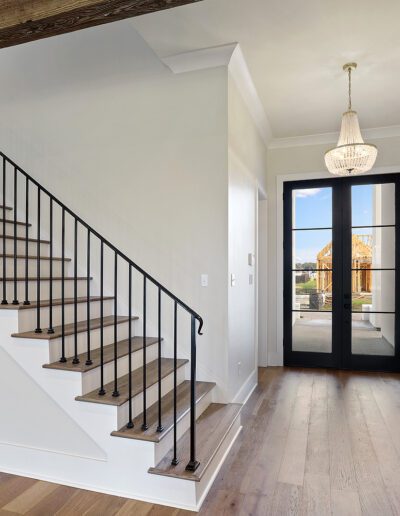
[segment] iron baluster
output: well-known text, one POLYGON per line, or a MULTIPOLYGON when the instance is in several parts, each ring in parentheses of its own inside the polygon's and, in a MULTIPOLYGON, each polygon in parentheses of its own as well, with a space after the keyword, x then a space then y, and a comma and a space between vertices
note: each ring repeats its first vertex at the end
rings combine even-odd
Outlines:
POLYGON ((158 289, 158 421, 157 432, 163 432, 162 419, 162 375, 161 369, 162 365, 161 352, 161 289, 158 289))
POLYGON ((146 354, 146 350, 147 312, 147 280, 145 275, 143 281, 143 344, 142 348, 143 362, 143 417, 142 430, 148 430, 147 419, 147 380, 146 361, 147 363, 146 354))
POLYGON ((49 326, 47 332, 49 334, 54 334, 53 323, 53 201, 54 200, 50 199, 50 256, 49 270, 50 274, 49 285, 49 326))
POLYGON ((118 351, 117 346, 118 348, 117 339, 117 305, 118 283, 118 256, 115 252, 114 265, 114 390, 112 394, 113 397, 119 397, 118 384, 118 354, 117 356, 118 351))
POLYGON ((90 264, 90 250, 91 252, 90 245, 90 230, 88 230, 87 237, 87 308, 87 319, 88 323, 87 330, 87 357, 86 364, 87 366, 92 365, 91 354, 91 333, 89 321, 90 321, 90 264))
POLYGON ((65 210, 66 209, 62 208, 62 236, 61 240, 62 252, 61 261, 62 259, 61 268, 62 266, 61 281, 61 328, 62 352, 60 360, 61 363, 65 363, 67 360, 65 356, 65 210))
POLYGON ((37 302, 36 310, 36 314, 37 322, 36 326, 35 333, 42 333, 40 318, 41 318, 40 307, 40 303, 41 295, 40 291, 41 283, 41 275, 40 252, 41 224, 41 192, 40 187, 38 187, 37 194, 37 222, 38 226, 37 229, 37 258, 36 256, 37 264, 37 271, 36 286, 37 290, 36 295, 36 304, 37 302))
POLYGON ((29 296, 29 283, 28 279, 29 269, 29 241, 28 239, 29 235, 28 231, 29 215, 29 179, 30 178, 26 177, 25 190, 25 299, 23 303, 25 305, 30 305, 29 296))
POLYGON ((196 459, 196 319, 192 314, 191 321, 191 362, 190 367, 191 371, 190 386, 190 460, 185 469, 192 472, 197 469, 200 463, 196 459))
POLYGON ((14 243, 13 250, 14 277, 13 276, 14 284, 14 295, 12 303, 14 305, 19 305, 18 297, 17 292, 17 183, 18 185, 17 176, 17 170, 14 166, 14 224, 13 233, 14 237, 13 239, 14 243))
POLYGON ((104 247, 103 240, 101 240, 100 249, 100 388, 98 394, 102 396, 106 394, 104 387, 104 305, 103 301, 104 287, 104 247))
POLYGON ((129 331, 128 335, 129 343, 128 348, 129 354, 128 362, 129 386, 128 384, 129 392, 129 414, 128 419, 127 428, 133 428, 134 426, 133 422, 132 407, 132 329, 131 325, 132 315, 132 269, 129 264, 129 276, 128 283, 129 299, 128 304, 129 326, 129 331))
POLYGON ((174 331, 173 335, 174 341, 174 381, 173 404, 174 421, 173 430, 173 439, 174 443, 173 448, 173 458, 171 464, 175 466, 179 463, 177 456, 177 303, 175 300, 174 305, 174 331))

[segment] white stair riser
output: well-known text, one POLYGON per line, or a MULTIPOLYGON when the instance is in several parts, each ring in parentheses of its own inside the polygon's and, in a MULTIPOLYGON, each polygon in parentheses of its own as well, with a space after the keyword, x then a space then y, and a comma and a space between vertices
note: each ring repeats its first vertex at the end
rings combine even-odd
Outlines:
MULTIPOLYGON (((44 300, 49 300, 49 292, 50 282, 47 280, 40 280, 40 298, 44 300)), ((28 296, 30 301, 36 301, 37 284, 37 280, 30 280, 28 283, 28 296)), ((86 296, 87 290, 87 284, 86 279, 77 281, 77 297, 86 296)), ((20 302, 25 301, 25 281, 17 281, 17 297, 20 302)), ((61 298, 62 280, 53 280, 53 299, 61 298)), ((69 279, 64 282, 65 288, 65 297, 74 297, 74 281, 69 279)), ((14 298, 14 282, 12 280, 6 282, 6 289, 7 299, 10 303, 14 298)), ((2 282, 0 282, 0 290, 2 296, 2 282)), ((91 292, 91 295, 98 295, 96 293, 91 292)))
MULTIPOLYGON (((30 331, 36 327, 36 308, 20 310, 18 322, 19 324, 19 332, 30 331)), ((54 306, 52 311, 53 315, 53 327, 61 325, 62 313, 62 307, 59 305, 54 306)), ((74 304, 65 304, 64 312, 65 316, 65 323, 68 324, 74 321, 74 304)), ((85 301, 77 304, 78 321, 87 320, 87 305, 85 301)), ((41 326, 44 328, 49 328, 49 307, 43 307, 40 311, 41 326)), ((98 301, 92 301, 90 304, 90 318, 100 318, 100 307, 101 303, 98 301)), ((103 303, 104 316, 112 315, 114 307, 113 300, 105 300, 103 303)))
MULTIPOLYGON (((5 239, 5 250, 6 254, 10 254, 14 252, 14 239, 5 239)), ((37 254, 37 249, 38 247, 36 242, 28 242, 28 255, 33 255, 37 254)), ((25 254, 25 248, 26 242, 23 240, 17 240, 17 254, 25 254)), ((40 256, 48 256, 50 245, 42 242, 40 245, 40 256)), ((0 235, 0 254, 3 254, 3 240, 0 235)))
MULTIPOLYGON (((10 222, 6 222, 5 227, 5 232, 4 234, 12 236, 14 236, 14 224, 10 222)), ((16 237, 25 237, 26 235, 26 227, 23 225, 18 224, 16 225, 17 233, 16 237)), ((28 228, 28 238, 34 238, 35 236, 32 232, 32 228, 28 228)), ((2 235, 3 233, 3 222, 0 222, 0 229, 2 235)), ((1 208, 0 210, 0 218, 2 218, 1 208)), ((10 220, 10 217, 7 217, 8 220, 10 220)))
MULTIPOLYGON (((155 452, 154 467, 158 464, 173 446, 174 433, 172 428, 163 438, 160 442, 155 444, 155 452)), ((205 411, 212 401, 212 391, 209 391, 196 405, 196 418, 199 418, 201 414, 205 411)), ((190 428, 190 411, 188 411, 182 419, 178 422, 177 427, 177 440, 190 428)), ((186 457, 181 460, 190 460, 186 457)))
MULTIPOLYGON (((40 262, 40 267, 41 275, 46 276, 50 276, 50 260, 42 260, 40 262)), ((17 276, 20 277, 25 276, 25 258, 17 258, 17 276)), ((28 276, 36 276, 37 270, 37 263, 36 259, 28 259, 28 276)), ((6 259, 6 276, 13 276, 14 272, 14 261, 12 257, 6 259)), ((61 276, 62 272, 62 262, 58 260, 53 260, 53 276, 61 276)), ((73 274, 73 270, 71 266, 71 263, 66 261, 64 269, 65 271, 65 275, 69 276, 73 274)), ((0 258, 0 275, 2 275, 3 267, 3 258, 0 258)))
MULTIPOLYGON (((129 408, 129 403, 127 402, 117 408, 117 428, 120 428, 128 422, 129 408)), ((140 393, 132 399, 132 407, 133 417, 143 412, 143 393, 140 393)), ((147 389, 147 407, 148 407, 155 403, 158 399, 158 383, 156 383, 147 389)), ((162 381, 162 397, 173 389, 174 376, 172 371, 172 373, 166 376, 162 381)), ((178 385, 186 379, 186 370, 187 364, 177 369, 177 383, 178 385)))
MULTIPOLYGON (((100 384, 100 368, 96 368, 82 374, 82 394, 85 394, 99 388, 100 384)), ((127 354, 126 356, 119 358, 117 362, 117 373, 118 377, 128 374, 129 366, 129 358, 127 354)), ((103 368, 104 374, 104 385, 114 380, 114 361, 106 363, 103 368)), ((132 370, 135 370, 143 365, 143 354, 141 350, 136 352, 132 353, 132 370)), ((156 359, 158 355, 158 349, 156 344, 148 346, 146 350, 146 363, 150 362, 156 359)))
MULTIPOLYGON (((50 362, 58 361, 61 355, 61 346, 62 338, 58 338, 49 340, 49 352, 50 362)), ((87 348, 87 332, 81 332, 77 334, 78 354, 86 352, 87 348)), ((114 325, 105 326, 103 330, 104 340, 104 346, 105 346, 114 342, 114 325)), ((70 357, 74 356, 74 335, 69 335, 65 337, 65 356, 70 357)), ((128 323, 117 324, 117 340, 119 341, 128 338, 128 323)), ((100 347, 100 328, 95 330, 91 330, 90 334, 91 344, 91 349, 95 349, 100 347)), ((132 323, 132 335, 135 335, 134 329, 134 323, 132 323)), ((42 335, 46 338, 45 334, 42 335)))

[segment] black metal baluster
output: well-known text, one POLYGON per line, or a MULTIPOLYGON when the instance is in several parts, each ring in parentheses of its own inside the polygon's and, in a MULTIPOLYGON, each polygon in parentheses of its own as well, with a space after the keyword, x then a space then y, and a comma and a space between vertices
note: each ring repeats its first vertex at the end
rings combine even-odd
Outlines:
MULTIPOLYGON (((77 308, 78 310, 77 295, 78 283, 77 279, 78 271, 78 267, 77 263, 78 259, 78 221, 75 217, 74 224, 74 357, 72 363, 77 364, 80 362, 78 356, 78 319, 77 308)), ((89 320, 88 323, 89 326, 89 320)))
POLYGON ((174 385, 173 402, 174 420, 173 439, 174 443, 173 448, 173 458, 171 464, 175 466, 179 463, 177 456, 177 303, 175 300, 174 305, 174 366, 174 385))
POLYGON ((191 396, 190 403, 190 460, 186 467, 186 470, 194 472, 198 467, 199 463, 196 459, 196 319, 193 314, 191 317, 191 379, 190 392, 191 396))
POLYGON ((91 354, 91 342, 90 327, 89 323, 90 319, 90 236, 91 234, 88 228, 87 239, 87 319, 88 323, 87 330, 87 357, 86 364, 87 366, 92 365, 91 354))
POLYGON ((53 200, 54 199, 50 198, 50 204, 49 208, 50 212, 49 214, 50 218, 50 257, 49 270, 50 274, 49 283, 49 324, 47 332, 49 334, 54 334, 53 323, 53 200))
POLYGON ((128 361, 129 387, 129 414, 128 419, 127 428, 133 428, 134 426, 133 422, 132 405, 132 326, 131 322, 132 318, 132 268, 129 263, 129 276, 128 283, 129 299, 128 304, 129 326, 129 332, 128 336, 129 342, 129 356, 128 361))
POLYGON ((62 261, 61 286, 61 330, 62 348, 62 352, 60 360, 61 364, 67 362, 65 355, 65 210, 66 209, 62 208, 62 248, 61 257, 62 261))
POLYGON ((158 421, 157 432, 163 432, 162 419, 162 399, 161 401, 162 393, 162 380, 161 367, 162 363, 161 354, 161 289, 159 286, 158 291, 158 421))
POLYGON ((104 386, 104 354, 103 350, 104 346, 104 307, 103 303, 104 285, 104 246, 103 241, 101 241, 100 254, 100 317, 100 388, 98 394, 101 395, 105 395, 106 393, 104 386))
POLYGON ((14 283, 14 297, 12 303, 14 305, 19 305, 18 297, 17 292, 17 186, 18 182, 17 177, 17 169, 18 168, 14 167, 14 229, 13 233, 14 247, 13 257, 14 273, 13 277, 14 283))
POLYGON ((37 305, 36 309, 37 321, 35 333, 42 333, 41 325, 40 320, 41 315, 40 310, 40 302, 41 296, 40 292, 41 282, 41 276, 40 253, 40 248, 41 226, 41 191, 38 186, 37 201, 37 225, 38 223, 37 232, 37 270, 36 289, 37 287, 36 298, 37 305))
POLYGON ((118 367, 117 363, 118 359, 117 352, 117 308, 118 279, 118 257, 117 252, 115 252, 114 267, 114 390, 112 396, 115 397, 119 397, 118 384, 118 367))
POLYGON ((3 199, 3 209, 2 207, 3 215, 3 222, 2 227, 3 225, 3 298, 1 302, 2 305, 7 305, 8 303, 7 299, 6 284, 6 254, 7 256, 6 247, 6 226, 5 222, 6 216, 6 161, 4 157, 3 158, 3 199))
POLYGON ((29 268, 29 239, 28 241, 29 235, 28 229, 29 217, 29 179, 30 178, 26 177, 25 192, 25 299, 23 303, 25 305, 30 305, 29 296, 29 284, 28 280, 29 268))
POLYGON ((13 209, 14 213, 13 232, 13 266, 14 270, 13 279, 14 295, 12 303, 14 306, 19 304, 17 292, 17 170, 14 166, 14 196, 13 209))
POLYGON ((147 313, 147 306, 146 308, 147 300, 147 279, 144 275, 143 282, 143 345, 142 349, 143 359, 143 417, 142 430, 148 430, 147 419, 147 380, 146 361, 147 363, 146 355, 146 351, 147 313))

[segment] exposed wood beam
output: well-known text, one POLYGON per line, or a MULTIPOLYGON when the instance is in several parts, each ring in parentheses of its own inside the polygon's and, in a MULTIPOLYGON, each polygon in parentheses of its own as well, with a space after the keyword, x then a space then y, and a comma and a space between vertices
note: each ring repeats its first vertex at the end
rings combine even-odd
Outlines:
POLYGON ((0 3, 0 48, 3 48, 82 29, 154 12, 197 2, 203 0, 6 0, 0 3))

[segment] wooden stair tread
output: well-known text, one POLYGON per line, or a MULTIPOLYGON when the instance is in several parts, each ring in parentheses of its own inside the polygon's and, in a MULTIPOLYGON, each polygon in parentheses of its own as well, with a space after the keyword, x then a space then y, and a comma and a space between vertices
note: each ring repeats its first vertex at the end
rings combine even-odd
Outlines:
MULTIPOLYGON (((17 236, 15 239, 19 241, 24 241, 28 240, 28 242, 32 242, 36 243, 39 241, 35 238, 30 238, 26 239, 25 237, 21 237, 17 236)), ((5 235, 1 234, 0 236, 0 240, 4 238, 5 239, 9 239, 14 240, 14 236, 12 235, 5 235)), ((43 244, 50 244, 50 241, 40 239, 40 243, 43 244)))
MULTIPOLYGON (((73 357, 67 358, 67 362, 63 363, 58 361, 50 364, 43 365, 44 368, 72 371, 85 372, 96 368, 100 366, 100 355, 101 351, 99 347, 95 349, 91 350, 91 356, 92 364, 86 366, 87 352, 78 355, 79 360, 79 364, 73 364, 72 361, 73 357)), ((103 363, 105 364, 111 362, 114 358, 114 342, 103 347, 103 363)), ((129 355, 129 339, 125 339, 117 343, 118 358, 119 358, 129 355)), ((143 337, 136 336, 132 338, 132 353, 141 350, 143 346, 143 337)), ((147 347, 158 342, 158 337, 146 337, 146 347, 147 347)))
MULTIPOLYGON (((129 397, 129 373, 118 379, 118 389, 120 394, 117 398, 112 396, 114 388, 114 381, 110 382, 104 386, 106 394, 101 397, 98 393, 98 389, 92 391, 84 395, 75 397, 76 400, 81 401, 104 404, 119 406, 128 401, 129 397)), ((131 372, 132 378, 132 396, 135 396, 143 392, 142 384, 143 378, 143 366, 131 372)), ((147 389, 158 382, 158 359, 146 364, 147 389)), ((161 377, 164 378, 173 372, 174 368, 174 360, 167 358, 161 358, 161 377)), ((188 359, 177 359, 177 367, 179 368, 188 363, 188 359)))
MULTIPOLYGON (((134 427, 132 428, 122 427, 119 431, 114 431, 111 435, 119 437, 158 442, 173 428, 174 418, 174 412, 173 407, 174 395, 172 390, 162 397, 162 422, 164 430, 161 432, 157 432, 158 420, 158 403, 155 403, 147 409, 147 418, 148 430, 144 431, 140 428, 143 421, 143 415, 139 414, 133 421, 134 427)), ((181 420, 190 410, 190 388, 191 382, 186 380, 177 386, 177 421, 181 420)), ((202 382, 198 381, 196 384, 196 404, 209 392, 214 388, 216 384, 212 382, 202 382)))
POLYGON ((8 210, 12 210, 13 208, 8 206, 0 205, 0 210, 4 210, 2 209, 8 210))
MULTIPOLYGON (((14 337, 20 338, 41 339, 49 340, 61 337, 62 335, 62 326, 54 326, 54 334, 49 334, 44 331, 41 333, 36 333, 32 331, 11 334, 14 337)), ((75 334, 75 323, 70 323, 65 325, 64 330, 64 335, 67 336, 75 334)), ((77 322, 77 333, 86 332, 88 328, 87 320, 77 322)), ((101 327, 101 318, 90 319, 90 328, 92 331, 101 327)), ((103 317, 103 326, 109 326, 114 324, 114 315, 113 315, 103 317)), ((117 324, 124 323, 129 321, 129 316, 117 316, 117 324)), ((133 315, 132 320, 138 319, 139 318, 133 315)))
MULTIPOLYGON (((1 278, 0 277, 0 282, 5 281, 7 282, 16 280, 17 281, 37 281, 38 277, 15 277, 17 278, 11 277, 6 277, 5 279, 1 278)), ((74 281, 75 277, 71 276, 65 276, 63 281, 74 281)), ((50 276, 41 276, 40 279, 42 281, 48 281, 50 280, 50 276)), ((53 276, 52 280, 55 281, 62 281, 63 278, 58 276, 53 276)), ((78 281, 87 280, 87 276, 80 276, 76 278, 78 281)), ((88 279, 93 280, 93 276, 88 279)))
MULTIPOLYGON (((21 303, 17 305, 13 305, 11 302, 6 305, 0 305, 0 310, 9 309, 15 310, 19 310, 36 309, 37 305, 37 301, 31 301, 29 305, 25 305, 21 303)), ((41 308, 50 307, 50 300, 41 300, 39 305, 41 308)), ((64 298, 64 304, 67 305, 74 304, 74 298, 64 298)), ((90 296, 90 302, 97 302, 101 301, 101 296, 90 296)), ((62 303, 62 299, 53 299, 53 306, 60 306, 62 303)), ((87 297, 78 297, 77 300, 78 303, 87 303, 87 297)), ((115 298, 112 296, 103 296, 103 301, 113 300, 115 298)))
POLYGON ((3 222, 7 224, 8 223, 14 224, 18 225, 31 227, 32 225, 32 224, 20 221, 15 221, 11 219, 6 219, 0 218, 0 224, 4 223, 3 222))
MULTIPOLYGON (((31 255, 25 256, 25 254, 17 254, 15 258, 20 259, 37 260, 37 256, 35 255, 31 255)), ((0 254, 0 258, 14 258, 14 254, 0 254)), ((63 257, 52 257, 52 261, 63 261, 63 257)), ((50 261, 50 257, 46 256, 39 256, 40 261, 41 260, 45 260, 50 261)), ((64 258, 64 261, 66 261, 70 262, 72 258, 64 258)))
POLYGON ((201 463, 195 472, 185 471, 190 455, 190 429, 180 438, 177 444, 179 464, 175 466, 171 465, 171 461, 173 457, 173 449, 170 450, 157 466, 153 468, 149 468, 149 473, 196 481, 200 481, 208 466, 215 455, 239 414, 242 407, 242 404, 226 404, 212 403, 203 413, 196 422, 196 459, 201 463))

